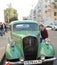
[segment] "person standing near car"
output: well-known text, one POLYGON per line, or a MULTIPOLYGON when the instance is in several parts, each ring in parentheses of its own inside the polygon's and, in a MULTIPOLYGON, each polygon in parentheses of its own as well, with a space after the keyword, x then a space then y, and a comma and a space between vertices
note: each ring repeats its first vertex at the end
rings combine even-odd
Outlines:
POLYGON ((44 41, 47 37, 48 39, 48 32, 44 26, 45 25, 41 24, 39 25, 41 33, 40 43, 41 43, 43 39, 44 41))

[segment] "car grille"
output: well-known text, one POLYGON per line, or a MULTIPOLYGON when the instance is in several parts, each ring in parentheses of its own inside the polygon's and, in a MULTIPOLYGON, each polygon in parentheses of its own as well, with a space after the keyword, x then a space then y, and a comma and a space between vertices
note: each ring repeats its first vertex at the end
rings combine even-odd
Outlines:
POLYGON ((27 36, 29 37, 25 37, 23 40, 23 46, 24 56, 26 60, 33 60, 31 59, 35 60, 37 55, 38 47, 38 42, 37 38, 32 36, 27 36))

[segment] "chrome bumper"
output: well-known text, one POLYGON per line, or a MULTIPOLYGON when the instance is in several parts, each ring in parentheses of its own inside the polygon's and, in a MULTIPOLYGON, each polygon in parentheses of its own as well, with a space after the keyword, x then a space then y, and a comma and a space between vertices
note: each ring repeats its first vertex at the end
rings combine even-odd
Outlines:
POLYGON ((52 61, 57 60, 56 57, 52 58, 43 60, 43 62, 48 62, 52 61))
MULTIPOLYGON (((48 62, 56 60, 55 56, 54 58, 47 59, 43 60, 35 60, 23 61, 13 62, 9 62, 10 65, 22 64, 41 64, 44 62, 48 62), (26 63, 24 63, 24 62, 25 62, 26 63), (27 62, 28 62, 29 63, 27 63, 27 62), (34 62, 35 63, 33 63, 33 62, 34 62)), ((6 63, 7 63, 7 62, 6 61, 6 63)))

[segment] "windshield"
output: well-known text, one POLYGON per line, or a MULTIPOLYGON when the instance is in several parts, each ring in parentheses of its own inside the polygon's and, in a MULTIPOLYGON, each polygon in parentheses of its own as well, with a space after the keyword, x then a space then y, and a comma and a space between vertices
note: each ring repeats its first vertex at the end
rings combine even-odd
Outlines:
POLYGON ((34 23, 30 23, 24 24, 25 23, 19 24, 21 23, 17 24, 14 24, 13 29, 13 31, 25 30, 38 30, 38 25, 34 23))

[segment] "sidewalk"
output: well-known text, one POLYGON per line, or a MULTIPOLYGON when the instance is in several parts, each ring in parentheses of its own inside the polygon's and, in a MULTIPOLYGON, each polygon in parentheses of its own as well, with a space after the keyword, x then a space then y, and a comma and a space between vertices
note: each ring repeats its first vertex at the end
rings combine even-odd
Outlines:
POLYGON ((1 37, 0 35, 0 62, 1 62, 5 53, 5 47, 9 42, 8 43, 9 32, 7 33, 3 36, 1 37))
POLYGON ((0 47, 0 63, 5 53, 5 47, 0 47))

